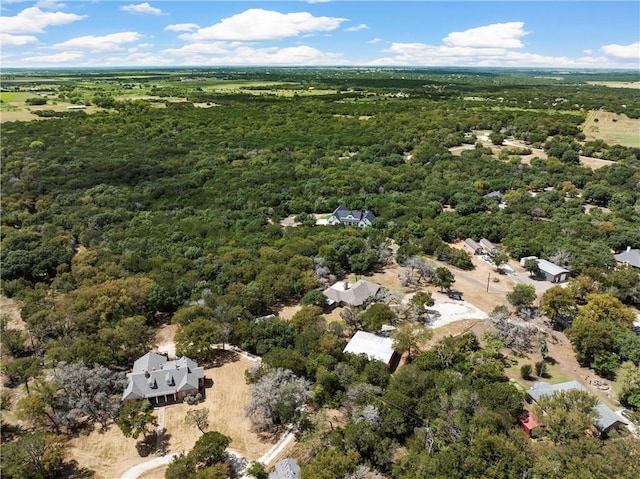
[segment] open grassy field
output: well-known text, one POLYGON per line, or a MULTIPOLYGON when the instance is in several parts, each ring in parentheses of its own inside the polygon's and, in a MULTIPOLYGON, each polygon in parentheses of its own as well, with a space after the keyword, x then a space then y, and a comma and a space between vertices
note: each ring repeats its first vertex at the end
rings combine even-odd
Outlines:
POLYGON ((619 144, 624 146, 640 148, 640 119, 630 119, 625 115, 602 111, 590 111, 586 121, 583 126, 583 130, 588 139, 600 139, 610 144, 619 144))
POLYGON ((604 86, 614 88, 623 88, 636 89, 640 89, 640 82, 633 82, 611 81, 588 81, 585 83, 592 85, 604 86))

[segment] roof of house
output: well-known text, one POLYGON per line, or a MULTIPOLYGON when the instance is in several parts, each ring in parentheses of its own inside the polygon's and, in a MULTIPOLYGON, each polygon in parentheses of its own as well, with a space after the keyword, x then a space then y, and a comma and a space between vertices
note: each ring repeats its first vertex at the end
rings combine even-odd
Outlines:
POLYGON ((329 300, 330 304, 337 302, 343 302, 352 306, 361 306, 365 301, 374 296, 381 289, 380 285, 363 280, 358 280, 355 284, 350 284, 345 281, 340 281, 323 291, 323 293, 329 300))
POLYGON ((478 250, 482 249, 482 246, 477 242, 470 238, 468 238, 464 240, 465 243, 475 251, 478 250))
POLYGON ((619 262, 628 264, 633 267, 640 268, 640 249, 628 249, 621 253, 614 255, 615 259, 619 262))
POLYGON ((357 331, 343 350, 344 353, 361 354, 366 354, 370 360, 379 360, 388 365, 390 362, 395 352, 392 339, 388 337, 378 335, 363 331, 357 331))
POLYGON ((372 222, 376 219, 375 215, 371 211, 367 210, 363 211, 359 210, 351 210, 347 209, 344 205, 339 205, 334 211, 331 215, 342 221, 350 221, 355 220, 360 221, 365 219, 372 222))
POLYGON ((485 198, 491 198, 493 197, 498 198, 501 200, 503 198, 503 194, 499 191, 496 190, 484 195, 485 198))
POLYGON ((528 412, 519 417, 519 421, 523 426, 529 430, 533 430, 534 428, 539 427, 544 425, 542 421, 537 418, 534 414, 528 412))
MULTIPOLYGON (((580 391, 589 392, 582 384, 576 381, 569 381, 564 383, 552 384, 541 382, 537 382, 528 390, 528 394, 537 402, 542 396, 550 396, 559 391, 582 390, 580 391)), ((599 401, 595 407, 598 415, 595 426, 601 431, 605 431, 617 422, 628 424, 624 420, 602 402, 599 401)))
POLYGON ((127 374, 128 383, 123 393, 122 400, 138 399, 170 395, 181 391, 199 388, 199 379, 204 378, 204 371, 202 367, 198 367, 197 363, 184 356, 171 361, 164 355, 150 352, 135 361, 132 372, 127 374))
POLYGON ((300 477, 301 469, 296 459, 290 458, 286 458, 276 463, 274 471, 269 474, 269 479, 296 479, 300 477))
POLYGON ((547 273, 555 276, 556 275, 564 273, 569 273, 570 271, 544 259, 538 259, 538 266, 540 270, 547 273))
POLYGON ((480 244, 488 249, 493 250, 497 249, 497 247, 490 241, 487 239, 483 238, 480 240, 480 244))

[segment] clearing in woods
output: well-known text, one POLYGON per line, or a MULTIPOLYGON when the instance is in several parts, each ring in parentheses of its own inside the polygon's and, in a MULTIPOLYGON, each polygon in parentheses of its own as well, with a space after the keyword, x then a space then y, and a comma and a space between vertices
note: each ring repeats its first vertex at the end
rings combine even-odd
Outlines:
POLYGON ((583 131, 588 139, 600 139, 609 144, 619 144, 623 146, 640 148, 640 119, 631 119, 623 114, 619 114, 603 111, 590 111, 586 121, 583 126, 583 131))
MULTIPOLYGON (((244 379, 244 372, 254 363, 231 352, 226 352, 223 366, 205 369, 205 377, 213 381, 213 386, 206 388, 206 399, 198 405, 191 406, 181 403, 165 407, 165 449, 167 453, 189 451, 201 434, 195 427, 184 425, 183 420, 187 411, 191 409, 205 407, 209 409, 209 431, 217 431, 232 438, 230 447, 240 453, 250 461, 258 459, 273 445, 269 442, 264 441, 251 431, 251 421, 244 416, 244 407, 249 397, 249 388, 244 379)), ((113 425, 105 432, 96 431, 74 438, 71 442, 70 456, 77 461, 79 466, 95 471, 95 479, 118 479, 123 472, 136 465, 154 458, 153 452, 143 458, 137 451, 136 446, 137 440, 124 437, 117 426, 113 425)), ((149 478, 164 477, 164 467, 145 473, 144 477, 149 478)))

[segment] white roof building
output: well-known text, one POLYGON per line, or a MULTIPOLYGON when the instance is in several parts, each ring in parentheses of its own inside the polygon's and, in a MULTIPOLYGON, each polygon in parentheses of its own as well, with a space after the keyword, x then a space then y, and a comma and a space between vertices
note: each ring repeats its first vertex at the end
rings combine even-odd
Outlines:
POLYGON ((363 331, 357 331, 342 352, 356 354, 366 354, 370 360, 378 360, 383 362, 389 367, 397 356, 397 354, 393 347, 393 340, 390 338, 363 331))

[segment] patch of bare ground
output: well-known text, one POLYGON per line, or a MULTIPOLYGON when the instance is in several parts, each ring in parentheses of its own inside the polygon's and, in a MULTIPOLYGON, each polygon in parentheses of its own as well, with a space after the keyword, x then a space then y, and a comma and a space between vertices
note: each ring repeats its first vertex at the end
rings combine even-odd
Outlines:
POLYGON ((175 324, 165 324, 156 328, 156 334, 154 338, 155 350, 161 353, 168 353, 170 358, 175 358, 175 345, 174 340, 175 334, 179 326, 175 324))
POLYGON ((7 318, 7 327, 13 329, 25 330, 25 324, 21 318, 20 307, 16 301, 3 295, 0 295, 0 313, 7 318))
MULTIPOLYGON (((254 363, 228 351, 221 366, 205 370, 205 377, 213 381, 212 385, 206 389, 206 396, 203 402, 194 406, 181 403, 165 407, 165 449, 167 453, 189 451, 200 436, 200 432, 194 427, 185 425, 183 421, 186 413, 189 409, 207 407, 209 411, 209 430, 220 432, 232 438, 230 447, 239 452, 249 460, 256 460, 271 447, 271 443, 262 439, 251 430, 250 420, 244 416, 244 407, 249 397, 249 388, 244 379, 244 373, 254 363)), ((80 466, 96 472, 96 479, 115 479, 120 477, 124 471, 155 456, 140 457, 136 448, 137 440, 125 438, 117 426, 112 425, 106 432, 95 431, 72 440, 70 455, 80 466)), ((144 477, 149 478, 164 477, 164 467, 146 473, 144 477)))

